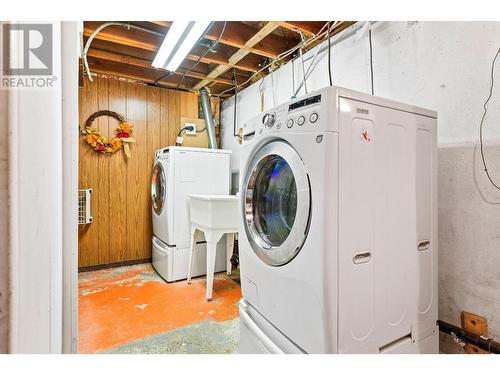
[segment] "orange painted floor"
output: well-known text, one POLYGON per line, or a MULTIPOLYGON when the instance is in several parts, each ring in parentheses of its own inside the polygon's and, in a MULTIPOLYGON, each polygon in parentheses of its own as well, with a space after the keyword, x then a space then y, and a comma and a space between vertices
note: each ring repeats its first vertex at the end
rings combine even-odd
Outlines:
MULTIPOLYGON (((79 273, 79 353, 88 353, 120 351, 120 347, 126 348, 127 352, 176 352, 177 342, 189 337, 193 345, 190 350, 184 341, 178 345, 178 352, 198 351, 210 352, 210 338, 214 336, 215 345, 230 345, 224 342, 224 335, 230 334, 234 341, 234 331, 237 326, 238 308, 237 304, 241 297, 240 286, 224 273, 218 274, 214 277, 213 300, 208 303, 205 298, 205 277, 194 278, 189 286, 185 280, 174 283, 167 283, 158 276, 150 264, 145 264, 83 273, 79 273), (194 342, 199 335, 207 342, 199 343, 194 342), (156 343, 154 350, 148 347, 150 341, 156 343), (167 347, 170 339, 173 347, 167 347), (217 324, 226 324, 219 329, 217 324), (160 349, 158 343, 163 345, 160 349)), ((215 347, 214 352, 220 351, 215 347)))

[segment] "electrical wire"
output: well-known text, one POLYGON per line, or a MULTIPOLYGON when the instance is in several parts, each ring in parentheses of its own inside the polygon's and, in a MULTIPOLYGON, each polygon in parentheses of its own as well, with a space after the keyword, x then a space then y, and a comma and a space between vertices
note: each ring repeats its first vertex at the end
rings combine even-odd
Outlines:
POLYGON ((233 74, 235 85, 234 105, 233 122, 233 136, 236 137, 238 136, 238 132, 236 130, 237 123, 236 119, 237 111, 237 100, 238 90, 237 88, 238 86, 236 78, 235 68, 233 68, 233 74))
MULTIPOLYGON (((285 58, 293 53, 303 46, 306 46, 323 36, 324 36, 323 31, 328 24, 329 23, 325 23, 323 27, 318 31, 318 33, 305 41, 301 41, 300 43, 293 47, 288 50, 281 53, 269 63, 260 69, 244 82, 237 86, 243 86, 250 82, 253 78, 263 71, 268 68, 276 62, 281 60, 285 58)), ((214 97, 218 98, 228 92, 236 89, 236 87, 231 87, 214 96, 214 97)))
POLYGON ((265 97, 265 91, 264 84, 266 76, 261 79, 261 83, 259 85, 260 101, 260 111, 262 112, 264 111, 265 97))
POLYGON ((371 94, 374 95, 374 82, 373 63, 373 55, 372 36, 371 25, 370 25, 368 37, 369 41, 369 57, 370 69, 371 89, 371 94))
MULTIPOLYGON (((304 84, 304 86, 306 95, 308 92, 306 85, 307 79, 312 72, 311 68, 313 67, 316 58, 318 54, 322 49, 322 45, 318 45, 320 46, 317 46, 316 50, 312 58, 310 65, 309 65, 307 70, 301 83, 296 90, 295 90, 292 98, 295 98, 298 93, 304 84)), ((338 22, 337 20, 331 27, 328 27, 327 33, 324 35, 323 42, 326 41, 328 33, 329 30, 333 30, 336 26, 338 22)))
POLYGON ((496 183, 494 181, 491 176, 487 167, 484 150, 483 130, 484 126, 484 122, 487 112, 488 108, 488 104, 493 94, 494 82, 494 72, 495 66, 497 59, 500 54, 500 48, 499 48, 492 62, 491 66, 490 79, 491 81, 489 90, 489 94, 486 100, 483 105, 484 110, 481 118, 479 130, 480 152, 482 162, 485 173, 489 181, 496 189, 500 190, 500 186, 496 183))
MULTIPOLYGON (((180 129, 180 130, 177 135, 177 140, 185 130, 196 130, 196 133, 201 133, 205 131, 206 131, 206 126, 199 130, 194 126, 193 125, 189 125, 180 129)), ((176 145, 181 147, 182 143, 179 143, 176 139, 176 145)))
MULTIPOLYGON (((329 82, 330 86, 333 86, 332 76, 331 67, 331 48, 330 31, 330 27, 327 28, 328 46, 328 70, 329 82)), ((330 21, 329 22, 330 24, 330 21)))
POLYGON ((224 21, 224 23, 223 27, 219 36, 203 54, 199 56, 195 63, 190 69, 183 73, 182 77, 179 83, 176 88, 179 88, 181 84, 182 84, 184 80, 186 75, 191 72, 198 66, 201 61, 209 52, 213 50, 214 47, 218 45, 224 34, 226 28, 227 22, 228 21, 224 21))
MULTIPOLYGON (((304 55, 302 47, 299 51, 301 60, 301 64, 303 76, 303 80, 301 86, 299 86, 299 91, 303 83, 305 91, 306 95, 308 94, 307 84, 305 68, 304 61, 304 55)), ((303 41, 305 40, 305 37, 303 33, 301 32, 300 34, 303 41)), ((297 92, 296 93, 295 91, 294 96, 296 96, 297 92)))

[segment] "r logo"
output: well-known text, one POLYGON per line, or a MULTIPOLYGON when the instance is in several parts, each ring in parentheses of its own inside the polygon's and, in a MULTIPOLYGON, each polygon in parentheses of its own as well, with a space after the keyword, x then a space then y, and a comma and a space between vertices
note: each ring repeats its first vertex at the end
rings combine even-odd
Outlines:
POLYGON ((9 75, 32 76, 52 75, 52 24, 3 24, 3 43, 5 47, 3 51, 3 75, 9 75))

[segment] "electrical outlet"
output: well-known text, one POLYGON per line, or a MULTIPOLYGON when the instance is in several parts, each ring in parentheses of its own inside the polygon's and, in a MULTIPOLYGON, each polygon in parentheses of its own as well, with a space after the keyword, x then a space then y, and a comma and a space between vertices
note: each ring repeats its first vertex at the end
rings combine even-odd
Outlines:
POLYGON ((185 127, 190 126, 194 127, 193 128, 193 130, 187 130, 186 128, 185 134, 188 135, 196 135, 197 133, 196 124, 194 123, 185 123, 184 125, 185 127))

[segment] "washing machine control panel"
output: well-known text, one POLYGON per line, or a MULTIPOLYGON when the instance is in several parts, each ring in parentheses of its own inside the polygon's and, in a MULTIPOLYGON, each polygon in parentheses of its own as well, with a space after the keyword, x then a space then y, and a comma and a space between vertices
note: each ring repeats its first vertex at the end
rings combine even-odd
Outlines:
POLYGON ((314 94, 305 98, 290 102, 279 106, 254 118, 244 125, 247 129, 253 129, 253 133, 257 135, 269 132, 294 131, 298 132, 305 131, 318 131, 320 127, 322 96, 321 94, 314 94))

